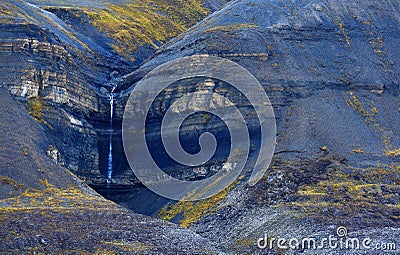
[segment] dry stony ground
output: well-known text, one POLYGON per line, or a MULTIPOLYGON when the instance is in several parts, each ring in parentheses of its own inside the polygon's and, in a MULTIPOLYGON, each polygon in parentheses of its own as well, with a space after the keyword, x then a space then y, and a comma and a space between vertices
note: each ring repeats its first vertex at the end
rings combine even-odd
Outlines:
POLYGON ((0 254, 164 254, 210 254, 218 252, 211 243, 198 235, 170 223, 140 215, 135 214, 101 197, 81 182, 67 170, 60 166, 56 165, 46 153, 47 145, 43 128, 27 112, 24 105, 14 100, 5 89, 0 89, 0 127, 1 131, 0 164, 0 230, 0 254))

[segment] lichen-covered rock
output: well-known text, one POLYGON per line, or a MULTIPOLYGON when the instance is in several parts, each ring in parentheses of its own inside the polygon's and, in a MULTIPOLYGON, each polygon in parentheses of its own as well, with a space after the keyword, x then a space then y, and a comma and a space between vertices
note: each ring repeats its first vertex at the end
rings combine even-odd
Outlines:
MULTIPOLYGON (((163 210, 169 219, 182 224, 191 220, 182 215, 191 215, 184 210, 196 208, 202 216, 191 228, 204 236, 222 242, 237 253, 262 253, 255 244, 266 232, 278 237, 292 235, 299 237, 320 233, 326 235, 342 224, 357 237, 368 235, 376 237, 376 241, 395 242, 398 234, 399 166, 395 151, 400 147, 400 122, 399 36, 399 17, 400 3, 396 1, 332 1, 328 0, 287 2, 243 0, 232 2, 191 29, 162 47, 136 71, 126 77, 120 86, 127 90, 120 95, 128 96, 137 81, 153 68, 170 60, 194 54, 207 54, 228 58, 248 69, 260 82, 268 95, 275 110, 277 125, 277 142, 274 160, 264 179, 252 188, 243 183, 232 190, 212 208, 207 207, 208 217, 202 214, 205 208, 201 202, 183 206, 179 203, 175 206, 167 205, 163 210)), ((269 251, 280 254, 281 250, 269 251)))

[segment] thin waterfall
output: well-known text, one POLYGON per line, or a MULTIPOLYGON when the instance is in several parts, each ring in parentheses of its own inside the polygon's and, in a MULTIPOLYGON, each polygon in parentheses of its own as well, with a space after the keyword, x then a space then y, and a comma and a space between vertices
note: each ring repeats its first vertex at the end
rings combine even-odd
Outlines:
POLYGON ((110 126, 109 145, 108 163, 107 176, 107 183, 111 183, 112 179, 113 167, 112 145, 113 131, 113 118, 114 98, 114 90, 115 90, 117 86, 116 85, 112 87, 111 92, 109 96, 110 104, 110 126))

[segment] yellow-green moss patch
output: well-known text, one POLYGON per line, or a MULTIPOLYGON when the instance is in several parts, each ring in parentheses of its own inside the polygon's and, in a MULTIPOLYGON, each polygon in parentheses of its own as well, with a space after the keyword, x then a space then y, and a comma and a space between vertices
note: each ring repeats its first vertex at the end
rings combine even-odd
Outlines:
MULTIPOLYGON (((140 252, 140 253, 147 252, 152 249, 154 248, 154 246, 140 242, 136 241, 137 242, 116 240, 117 241, 107 242, 103 242, 104 244, 112 246, 116 246, 120 248, 125 252, 137 253, 140 252)), ((108 254, 107 252, 104 254, 108 254)), ((102 254, 104 253, 100 253, 98 254, 102 254)))
POLYGON ((18 190, 22 188, 23 186, 24 188, 24 184, 21 184, 11 178, 6 176, 0 175, 0 183, 2 183, 4 185, 9 185, 13 187, 14 189, 18 190))
POLYGON ((33 116, 35 120, 42 123, 47 124, 45 120, 43 118, 42 113, 46 106, 47 108, 48 106, 48 104, 40 97, 34 97, 28 99, 28 113, 32 116, 33 116))
POLYGON ((85 10, 85 12, 90 18, 93 25, 99 28, 101 32, 106 32, 109 37, 115 39, 115 43, 112 46, 120 55, 127 56, 137 49, 138 46, 148 45, 157 48, 157 42, 165 42, 169 39, 176 36, 184 31, 206 16, 209 10, 205 8, 200 0, 194 0, 190 1, 178 0, 171 1, 165 0, 158 1, 148 0, 133 0, 132 3, 121 5, 110 4, 107 9, 101 10, 85 10))
POLYGON ((351 173, 344 173, 340 171, 331 172, 329 179, 317 182, 318 183, 304 185, 300 187, 296 195, 296 201, 290 205, 310 208, 320 208, 329 206, 332 207, 352 205, 391 207, 396 205, 389 201, 396 201, 391 199, 400 188, 400 177, 398 173, 399 166, 394 164, 388 165, 377 164, 376 166, 360 169, 356 168, 352 169, 351 173), (390 184, 386 180, 391 180, 390 184))
POLYGON ((225 32, 231 32, 237 30, 248 28, 255 28, 258 26, 255 24, 241 23, 237 23, 237 24, 221 26, 217 26, 209 28, 210 29, 205 30, 205 33, 209 33, 218 31, 225 32))
POLYGON ((218 208, 218 204, 225 198, 229 191, 233 189, 243 177, 241 177, 236 181, 229 186, 224 190, 217 194, 209 198, 202 200, 194 202, 190 201, 179 201, 174 204, 169 203, 161 209, 157 216, 162 219, 169 221, 176 217, 178 215, 182 215, 183 219, 180 221, 180 225, 185 228, 187 228, 193 223, 198 221, 203 216, 209 213, 215 212, 218 208))
POLYGON ((386 155, 389 156, 400 156, 400 148, 396 150, 390 150, 386 151, 386 155))

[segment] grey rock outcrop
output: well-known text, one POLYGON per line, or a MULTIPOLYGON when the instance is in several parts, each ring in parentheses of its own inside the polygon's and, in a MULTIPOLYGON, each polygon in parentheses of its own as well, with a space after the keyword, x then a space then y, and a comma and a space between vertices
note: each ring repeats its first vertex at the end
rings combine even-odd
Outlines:
MULTIPOLYGON (((327 0, 287 2, 243 0, 232 2, 160 49, 137 70, 126 77, 120 87, 126 89, 121 94, 127 97, 139 79, 150 70, 170 60, 195 54, 207 54, 228 58, 248 69, 262 84, 274 107, 278 129, 276 150, 273 162, 264 179, 252 188, 243 183, 234 188, 207 216, 203 216, 191 228, 204 236, 217 240, 236 252, 262 253, 254 243, 268 231, 274 236, 301 236, 327 234, 340 225, 345 225, 358 237, 365 235, 376 236, 376 241, 396 241, 399 230, 398 213, 399 189, 397 176, 399 169, 397 152, 400 147, 400 107, 399 50, 400 40, 399 19, 400 1, 331 1, 327 0), (392 171, 397 173, 388 177, 387 173, 392 171)), ((176 222, 187 222, 190 214, 179 205, 170 210, 177 217, 166 217, 176 222)), ((273 254, 282 252, 277 249, 265 251, 273 254)), ((326 254, 336 254, 331 250, 326 250, 326 254)))
MULTIPOLYGON (((1 10, 0 31, 1 35, 0 44, 0 71, 2 75, 0 86, 8 88, 11 93, 23 101, 30 99, 39 98, 47 103, 41 113, 42 117, 51 127, 48 133, 53 134, 54 144, 58 149, 65 165, 83 178, 89 183, 103 182, 106 170, 108 149, 110 108, 108 98, 111 88, 119 77, 131 71, 154 51, 154 49, 145 50, 141 48, 137 50, 139 55, 135 63, 119 55, 112 47, 112 39, 92 24, 83 7, 86 3, 66 2, 62 4, 52 3, 48 1, 29 1, 47 8, 45 10, 25 1, 4 1, 0 4, 1 10)), ((120 124, 124 109, 124 102, 117 99, 115 103, 115 146, 116 162, 121 162, 115 166, 117 175, 125 171, 130 171, 124 158, 122 144, 120 136, 120 124)), ((99 8, 111 3, 125 5, 125 1, 107 2, 99 2, 87 8, 99 8)), ((208 1, 215 8, 222 5, 224 1, 208 1)), ((131 183, 128 177, 125 182, 131 183)), ((115 91, 116 96, 120 92, 115 91)))

